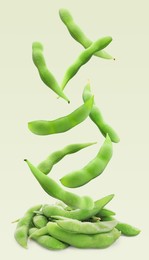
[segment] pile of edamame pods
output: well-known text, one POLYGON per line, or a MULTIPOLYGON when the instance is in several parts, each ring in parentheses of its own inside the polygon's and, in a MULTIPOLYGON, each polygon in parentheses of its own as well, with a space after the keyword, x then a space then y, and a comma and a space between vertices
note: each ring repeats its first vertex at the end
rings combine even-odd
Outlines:
MULTIPOLYGON (((89 143, 72 143, 59 150, 55 151, 49 155, 36 166, 26 159, 24 160, 27 164, 32 174, 47 194, 56 199, 55 204, 36 205, 27 210, 24 216, 16 221, 17 225, 15 232, 15 239, 22 247, 27 248, 28 238, 33 240, 40 245, 47 249, 56 250, 64 249, 70 246, 81 248, 106 248, 113 244, 121 235, 134 236, 140 233, 139 229, 128 224, 122 223, 115 218, 116 213, 105 206, 113 199, 114 194, 110 194, 96 201, 94 201, 89 195, 81 196, 66 190, 62 187, 76 188, 82 186, 91 181, 102 173, 109 163, 113 153, 112 143, 118 143, 120 140, 118 135, 114 129, 105 121, 100 110, 96 105, 94 97, 91 89, 89 81, 84 88, 82 96, 82 104, 70 113, 54 120, 37 120, 29 122, 28 127, 31 132, 37 135, 48 135, 66 132, 81 123, 89 117, 98 128, 104 139, 103 143, 95 157, 90 160, 83 168, 68 173, 60 179, 62 186, 47 175, 51 173, 52 167, 66 156, 77 152, 90 146, 95 144, 95 142, 89 143)), ((43 45, 39 42, 34 42, 32 46, 32 58, 41 79, 46 85, 60 97, 70 103, 69 99, 64 92, 64 89, 68 83, 76 74, 81 68, 85 64, 90 60, 93 55, 105 59, 115 59, 103 49, 108 46, 113 39, 109 36, 104 37, 93 42, 89 39, 75 22, 69 11, 65 9, 60 9, 59 14, 60 18, 67 28, 71 36, 85 48, 66 71, 60 85, 52 73, 47 67, 43 52, 43 45)))

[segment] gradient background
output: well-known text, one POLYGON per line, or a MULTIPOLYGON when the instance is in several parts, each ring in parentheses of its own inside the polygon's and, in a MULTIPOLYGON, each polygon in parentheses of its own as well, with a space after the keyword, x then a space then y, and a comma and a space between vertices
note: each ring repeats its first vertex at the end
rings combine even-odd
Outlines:
POLYGON ((149 34, 148 27, 149 21, 148 10, 149 6, 147 0, 137 1, 122 0, 104 1, 93 0, 89 1, 70 1, 66 0, 60 1, 34 1, 8 0, 1 2, 0 15, 1 39, 1 75, 0 80, 1 96, 1 133, 0 137, 1 159, 1 179, 0 183, 1 213, 1 253, 4 259, 12 258, 17 260, 22 259, 75 259, 84 257, 104 260, 113 259, 141 259, 143 254, 147 260, 148 250, 148 221, 149 217, 148 202, 149 193, 148 162, 148 149, 149 145, 148 138, 149 127, 148 116, 149 107, 148 103, 149 97, 148 71, 149 67, 149 34), (92 122, 88 119, 72 130, 63 134, 42 137, 34 135, 27 130, 27 121, 38 119, 53 119, 69 113, 82 104, 82 90, 89 78, 96 103, 100 108, 106 121, 116 129, 120 136, 122 142, 113 145, 114 149, 113 158, 102 175, 83 187, 73 190, 81 195, 91 195, 95 200, 111 193, 116 195, 108 207, 117 212, 117 218, 122 221, 131 223, 143 230, 139 236, 132 238, 122 237, 110 248, 103 250, 80 250, 72 247, 60 252, 54 252, 43 249, 33 242, 29 243, 29 250, 25 250, 18 246, 13 237, 15 226, 10 222, 24 214, 26 210, 34 204, 43 203, 54 203, 55 199, 49 199, 32 175, 22 159, 27 158, 36 165, 51 152, 71 143, 79 142, 98 141, 96 145, 85 149, 76 154, 63 159, 53 170, 52 177, 58 181, 60 177, 72 170, 80 168, 95 156, 104 139, 92 122), (76 58, 83 48, 71 38, 65 27, 59 18, 58 11, 61 7, 70 9, 75 20, 89 37, 93 40, 108 35, 113 36, 113 41, 107 49, 116 59, 115 61, 105 60, 95 57, 91 59, 67 85, 65 92, 71 101, 70 105, 61 99, 57 100, 56 95, 45 86, 40 79, 31 57, 31 46, 33 41, 40 41, 44 44, 46 61, 49 68, 60 83, 66 69, 76 58))

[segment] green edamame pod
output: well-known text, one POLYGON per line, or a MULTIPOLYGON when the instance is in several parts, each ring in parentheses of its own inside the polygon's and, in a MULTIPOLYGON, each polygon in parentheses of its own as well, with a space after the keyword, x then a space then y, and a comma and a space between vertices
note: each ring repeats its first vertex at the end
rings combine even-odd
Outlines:
POLYGON ((65 203, 69 206, 69 205, 75 208, 88 208, 90 209, 94 207, 94 203, 92 199, 88 196, 85 196, 81 197, 73 193, 63 190, 61 186, 57 184, 54 180, 50 178, 39 170, 39 169, 32 164, 26 159, 25 160, 32 173, 46 193, 55 198, 59 199, 65 203))
POLYGON ((87 63, 90 60, 94 53, 105 48, 108 44, 109 45, 112 40, 113 39, 109 36, 107 36, 99 39, 90 45, 88 48, 81 52, 81 53, 71 66, 67 69, 64 75, 61 85, 61 89, 63 90, 68 82, 70 81, 83 65, 87 63))
POLYGON ((14 236, 16 240, 22 247, 27 248, 27 244, 28 236, 29 229, 32 222, 33 216, 35 215, 34 211, 37 210, 41 210, 39 209, 43 206, 41 205, 36 205, 29 209, 21 219, 19 219, 15 232, 14 236))
POLYGON ((87 209, 89 208, 83 209, 77 209, 69 211, 66 210, 59 206, 55 205, 45 205, 42 207, 42 211, 44 215, 48 218, 55 215, 60 216, 61 216, 73 219, 81 220, 85 220, 90 218, 94 216, 99 213, 101 209, 113 199, 114 195, 115 194, 111 194, 109 195, 104 197, 94 202, 94 208, 92 209, 87 209))
POLYGON ((74 233, 66 231, 59 227, 56 223, 50 222, 47 225, 47 227, 49 234, 57 239, 58 239, 75 247, 80 248, 105 248, 111 245, 118 239, 121 234, 121 232, 114 228, 112 231, 106 233, 100 234, 88 235, 86 234, 74 233))
POLYGON ((32 45, 32 58, 34 63, 38 70, 40 77, 45 84, 52 90, 69 103, 71 102, 69 100, 63 92, 56 80, 52 73, 48 70, 43 54, 43 47, 41 43, 39 42, 34 42, 32 45))
POLYGON ((60 179, 61 182, 64 186, 74 188, 79 187, 87 183, 101 174, 109 162, 112 156, 112 143, 110 138, 107 133, 107 135, 106 138, 103 144, 95 158, 89 162, 86 166, 81 169, 77 171, 72 171, 74 172, 69 173, 60 179))
POLYGON ((30 237, 33 240, 43 247, 47 249, 54 250, 59 250, 67 248, 68 246, 67 244, 60 241, 51 236, 47 235, 44 235, 37 237, 32 236, 33 233, 37 233, 35 232, 39 229, 35 228, 31 228, 29 231, 30 237))
POLYGON ((135 236, 139 234, 141 232, 138 228, 134 227, 131 225, 124 223, 119 222, 116 226, 116 228, 120 231, 121 231, 122 234, 126 236, 135 236))
POLYGON ((33 228, 29 230, 29 238, 35 238, 40 237, 44 235, 48 235, 49 233, 48 234, 47 224, 46 226, 38 229, 39 228, 34 228, 33 230, 33 228))
MULTIPOLYGON (((92 43, 92 42, 84 33, 80 28, 74 21, 72 16, 68 10, 66 9, 60 9, 59 12, 60 17, 63 22, 66 26, 71 36, 85 48, 88 48, 92 43)), ((103 50, 101 50, 97 52, 93 55, 106 59, 115 59, 112 56, 103 50)))
POLYGON ((51 134, 62 133, 67 131, 76 126, 85 120, 88 116, 92 108, 93 102, 93 97, 90 98, 90 99, 81 106, 75 110, 71 113, 66 116, 50 121, 44 120, 39 120, 33 121, 28 123, 28 127, 31 132, 38 135, 47 135, 51 134))
MULTIPOLYGON (((92 109, 89 115, 92 121, 96 124, 103 136, 106 136, 107 132, 109 136, 110 137, 112 142, 118 143, 120 140, 119 136, 118 135, 114 129, 104 121, 103 117, 99 109, 95 104, 95 101, 92 108, 92 109)), ((92 95, 91 90, 89 82, 84 89, 82 97, 85 103, 92 95)))
POLYGON ((48 220, 45 216, 41 215, 37 215, 33 217, 33 223, 36 228, 41 228, 45 226, 46 226, 46 225, 48 222, 48 220))
POLYGON ((114 220, 112 221, 108 221, 102 222, 104 221, 98 221, 94 223, 88 222, 82 222, 78 220, 63 217, 57 216, 53 216, 57 219, 56 222, 58 225, 59 226, 63 229, 70 232, 85 234, 90 234, 105 233, 110 231, 117 225, 118 221, 114 220))
POLYGON ((85 143, 75 144, 71 144, 67 146, 60 150, 56 151, 52 153, 43 161, 37 166, 39 170, 41 170, 44 174, 48 174, 51 170, 54 165, 55 164, 57 163, 63 158, 67 155, 78 152, 79 151, 82 149, 83 149, 96 143, 97 142, 92 142, 94 143, 85 143))
POLYGON ((96 217, 100 217, 100 218, 104 217, 108 217, 111 216, 116 215, 116 213, 106 208, 102 208, 104 209, 100 209, 102 210, 97 213, 99 214, 96 214, 96 217))

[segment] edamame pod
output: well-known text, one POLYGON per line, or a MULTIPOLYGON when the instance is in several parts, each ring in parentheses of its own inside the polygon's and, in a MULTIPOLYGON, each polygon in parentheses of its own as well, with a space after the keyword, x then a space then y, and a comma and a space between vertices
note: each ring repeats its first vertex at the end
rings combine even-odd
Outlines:
POLYGON ((39 229, 37 228, 32 229, 34 228, 31 229, 32 232, 29 232, 29 238, 35 238, 40 237, 44 235, 48 235, 47 224, 46 226, 39 229))
POLYGON ((70 102, 69 100, 63 92, 56 80, 52 73, 48 70, 43 54, 43 47, 41 43, 39 42, 34 42, 32 45, 32 58, 34 63, 37 68, 41 79, 47 86, 61 97, 67 101, 69 104, 70 102))
POLYGON ((35 215, 34 211, 39 210, 43 206, 41 205, 36 205, 29 209, 21 219, 19 219, 15 232, 14 236, 16 240, 22 247, 27 248, 28 233, 30 226, 32 222, 33 216, 35 215))
POLYGON ((67 187, 74 188, 79 187, 87 183, 101 174, 109 162, 112 156, 112 143, 110 138, 107 133, 107 135, 106 138, 103 144, 95 158, 89 162, 86 166, 81 169, 77 171, 72 171, 74 172, 69 173, 60 179, 61 183, 65 186, 67 187))
POLYGON ((94 144, 96 144, 96 142, 92 142, 94 143, 85 143, 75 144, 71 144, 67 146, 60 150, 56 151, 52 153, 43 161, 37 166, 39 170, 41 170, 44 174, 48 174, 51 171, 52 167, 67 155, 78 152, 78 151, 94 144))
POLYGON ((141 231, 137 228, 128 224, 119 222, 116 226, 116 228, 120 231, 121 231, 122 234, 126 236, 134 236, 138 235, 141 231))
POLYGON ((88 222, 82 222, 78 220, 67 218, 62 217, 58 216, 53 216, 57 219, 56 222, 58 225, 59 226, 63 229, 70 232, 85 234, 90 234, 105 233, 110 231, 117 225, 118 221, 114 220, 112 221, 108 221, 102 222, 104 221, 98 221, 94 223, 88 222))
POLYGON ((33 240, 43 247, 47 249, 54 250, 59 250, 67 248, 68 246, 67 244, 60 241, 53 237, 48 235, 44 235, 37 237, 32 236, 32 234, 36 232, 39 229, 35 228, 31 228, 29 231, 30 237, 33 240))
POLYGON ((88 116, 92 108, 93 102, 93 97, 90 98, 90 99, 81 106, 75 110, 71 113, 66 116, 50 121, 44 120, 39 120, 33 121, 28 123, 28 127, 31 132, 38 135, 48 135, 52 134, 61 133, 65 132, 76 126, 85 120, 88 116))
MULTIPOLYGON (((60 9, 59 11, 59 15, 61 19, 66 26, 71 36, 85 48, 88 48, 92 43, 92 42, 84 33, 81 29, 74 21, 72 16, 68 10, 66 9, 60 9)), ((112 56, 103 50, 101 50, 97 52, 93 55, 106 59, 115 59, 112 56)))
POLYGON ((101 209, 113 199, 114 195, 115 194, 110 194, 94 202, 94 208, 92 209, 87 209, 89 208, 83 209, 77 209, 69 211, 66 210, 59 206, 55 205, 45 205, 42 207, 42 211, 44 215, 48 218, 55 215, 61 216, 73 219, 81 220, 85 220, 91 218, 91 217, 96 215, 101 209))
POLYGON ((79 71, 80 68, 90 60, 94 53, 105 48, 108 44, 109 45, 112 40, 113 39, 109 36, 107 36, 99 39, 90 45, 88 48, 81 52, 81 53, 71 66, 67 69, 64 75, 61 85, 61 89, 63 90, 68 82, 69 82, 69 80, 73 78, 75 74, 79 71))
POLYGON ((69 205, 75 208, 80 208, 84 209, 87 208, 91 209, 94 207, 94 203, 92 199, 88 196, 85 196, 81 197, 73 193, 66 191, 52 179, 50 178, 39 170, 39 169, 32 164, 26 158, 25 160, 32 173, 46 193, 55 198, 59 199, 68 205, 69 205))
POLYGON ((41 215, 37 215, 33 217, 33 223, 36 228, 41 228, 45 226, 46 226, 46 225, 48 222, 48 220, 45 216, 41 215))
POLYGON ((48 233, 52 236, 62 241, 71 245, 72 246, 79 248, 105 248, 111 245, 120 237, 121 233, 122 232, 118 231, 115 227, 112 231, 106 233, 100 234, 89 235, 85 234, 76 233, 68 232, 59 227, 56 223, 50 222, 47 225, 48 233))
POLYGON ((116 213, 106 208, 102 208, 104 209, 100 209, 102 210, 98 212, 100 213, 96 214, 97 217, 103 218, 101 217, 107 217, 111 216, 116 215, 116 213))
MULTIPOLYGON (((112 142, 118 143, 120 140, 119 136, 118 135, 114 129, 104 121, 103 117, 99 109, 95 104, 95 101, 92 108, 92 109, 89 115, 92 121, 96 124, 103 136, 106 136, 107 132, 109 136, 110 137, 112 142)), ((84 89, 82 97, 85 103, 92 95, 91 90, 89 82, 84 89)))

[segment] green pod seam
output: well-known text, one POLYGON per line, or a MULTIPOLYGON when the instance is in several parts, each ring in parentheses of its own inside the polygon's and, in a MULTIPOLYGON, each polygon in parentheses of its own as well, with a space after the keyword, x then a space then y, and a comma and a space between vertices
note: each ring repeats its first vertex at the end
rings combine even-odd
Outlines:
POLYGON ((107 221, 103 222, 104 221, 98 221, 93 223, 89 222, 82 222, 78 220, 56 216, 55 218, 59 219, 55 221, 58 225, 59 226, 63 229, 70 232, 85 234, 90 234, 105 233, 110 231, 117 225, 118 221, 116 220, 111 221, 107 221))
MULTIPOLYGON (((66 9, 60 9, 59 11, 59 15, 62 21, 66 26, 71 36, 85 48, 87 48, 93 43, 84 33, 81 29, 75 22, 72 16, 68 10, 66 9)), ((105 51, 103 50, 101 50, 97 52, 93 55, 106 59, 115 59, 112 56, 105 51)))
POLYGON ((42 207, 42 211, 44 215, 48 218, 55 215, 61 216, 73 219, 81 220, 85 220, 91 218, 91 217, 96 215, 101 209, 113 199, 114 195, 115 194, 110 194, 94 202, 94 208, 92 209, 87 209, 89 208, 83 209, 77 209, 69 211, 66 210, 59 206, 55 205, 45 205, 42 207))
POLYGON ((71 144, 66 146, 62 149, 54 152, 52 153, 44 160, 37 166, 39 170, 41 170, 44 174, 48 174, 51 171, 52 167, 67 155, 75 153, 85 148, 94 144, 96 144, 96 142, 91 142, 93 143, 85 143, 71 144))
POLYGON ((31 132, 38 135, 48 135, 52 134, 61 133, 65 132, 76 126, 85 120, 88 116, 89 115, 93 105, 93 97, 90 98, 90 99, 78 108, 71 113, 66 116, 50 121, 44 120, 39 120, 33 121, 28 123, 28 127, 31 132))
POLYGON ((17 224, 16 230, 15 231, 14 236, 16 240, 22 247, 27 248, 28 232, 30 227, 32 223, 33 216, 35 215, 34 211, 39 210, 43 206, 41 205, 37 205, 35 206, 34 206, 28 210, 22 218, 20 218, 17 224))
POLYGON ((86 166, 79 170, 69 173, 60 179, 61 183, 65 186, 67 187, 74 188, 79 187, 87 183, 98 176, 102 173, 109 162, 112 156, 113 151, 112 148, 112 143, 110 138, 107 133, 107 135, 106 138, 103 144, 95 158, 90 161, 86 166))
POLYGON ((30 236, 38 230, 37 228, 32 228, 29 230, 30 238, 43 247, 47 249, 54 250, 61 250, 67 248, 68 246, 67 244, 60 241, 53 237, 48 235, 43 235, 38 237, 30 236))
POLYGON ((97 234, 91 235, 83 234, 68 232, 59 227, 56 223, 50 222, 47 224, 47 228, 50 235, 61 241, 69 244, 72 246, 79 248, 105 248, 113 244, 119 237, 121 233, 121 232, 114 228, 112 231, 105 233, 101 234, 97 234))
MULTIPOLYGON (((99 109, 95 104, 95 101, 92 108, 92 109, 89 116, 90 116, 91 120, 96 124, 103 136, 106 136, 107 132, 109 136, 110 137, 112 142, 118 143, 120 140, 119 136, 118 135, 114 129, 108 124, 105 122, 103 117, 99 109)), ((90 85, 90 83, 88 83, 84 89, 82 97, 85 103, 92 95, 90 85)))
POLYGON ((50 178, 42 172, 30 162, 26 159, 25 160, 32 173, 46 193, 53 197, 58 199, 62 201, 68 205, 69 206, 71 206, 75 208, 90 208, 90 209, 94 207, 94 203, 92 199, 88 196, 85 196, 81 197, 75 194, 64 190, 61 186, 57 184, 57 182, 50 178))
POLYGON ((54 76, 48 69, 46 64, 45 59, 43 55, 43 47, 41 43, 39 42, 34 42, 32 45, 32 58, 34 63, 37 68, 41 79, 47 86, 61 97, 64 99, 69 103, 71 102, 69 100, 63 92, 59 85, 54 76))
POLYGON ((113 39, 109 36, 108 36, 101 38, 91 44, 88 48, 81 52, 81 53, 78 57, 66 71, 63 78, 61 85, 61 89, 63 90, 68 82, 72 79, 82 66, 88 62, 90 60, 94 53, 105 48, 108 44, 109 45, 112 40, 113 39))
POLYGON ((120 231, 121 231, 122 234, 126 236, 135 236, 139 234, 141 232, 140 229, 137 228, 131 225, 124 223, 119 222, 116 226, 116 228, 120 231))

